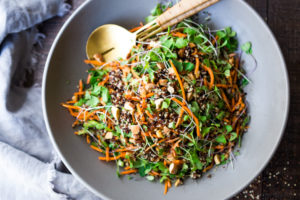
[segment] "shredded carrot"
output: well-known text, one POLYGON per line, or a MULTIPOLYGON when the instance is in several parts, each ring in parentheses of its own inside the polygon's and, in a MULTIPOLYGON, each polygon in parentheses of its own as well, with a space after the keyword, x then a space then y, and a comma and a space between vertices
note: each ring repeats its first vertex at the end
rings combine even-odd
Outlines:
POLYGON ((136 169, 132 169, 134 170, 129 170, 121 172, 120 174, 123 175, 135 173, 139 170, 136 169))
POLYGON ((194 74, 196 78, 199 78, 199 72, 200 62, 198 57, 196 57, 196 62, 194 74))
POLYGON ((166 195, 168 191, 168 184, 167 180, 165 180, 164 193, 164 195, 166 195))
POLYGON ((138 30, 144 26, 142 24, 141 26, 135 27, 129 30, 130 32, 134 32, 138 30))
POLYGON ((181 108, 179 116, 175 126, 176 128, 181 124, 184 112, 184 110, 185 109, 181 108))
POLYGON ((184 106, 184 103, 173 97, 173 98, 170 99, 174 101, 177 103, 182 106, 184 106))
POLYGON ((224 149, 224 146, 222 145, 218 145, 213 148, 217 149, 222 150, 224 149))
POLYGON ((109 147, 106 147, 106 160, 108 163, 109 159, 109 147))
POLYGON ((107 74, 103 81, 99 82, 98 85, 101 86, 105 85, 105 84, 109 79, 109 74, 107 74))
POLYGON ((88 74, 87 81, 86 83, 89 84, 92 76, 90 75, 92 74, 88 74))
POLYGON ((206 167, 203 171, 204 172, 205 172, 212 168, 213 166, 213 162, 212 164, 206 167))
POLYGON ((153 93, 148 93, 146 96, 146 98, 149 98, 153 96, 155 94, 153 93))
POLYGON ((186 98, 184 88, 179 74, 177 70, 172 61, 173 60, 169 60, 169 62, 171 65, 174 71, 174 73, 175 73, 179 83, 182 93, 183 99, 186 100, 186 98))
POLYGON ((81 107, 77 106, 70 105, 62 103, 62 106, 68 108, 79 110, 81 110, 81 107))
POLYGON ((75 92, 74 95, 75 96, 79 96, 85 94, 85 92, 83 91, 79 92, 75 92))
POLYGON ((200 131, 198 118, 185 106, 181 107, 187 112, 188 112, 189 115, 194 119, 196 126, 197 135, 200 139, 201 136, 200 131))
POLYGON ((90 64, 100 66, 106 64, 101 62, 100 62, 96 60, 85 60, 83 61, 87 64, 90 64))
POLYGON ((202 65, 205 70, 208 71, 208 72, 210 76, 210 81, 209 88, 211 89, 213 87, 214 83, 214 76, 213 72, 211 68, 206 66, 207 65, 202 65))
POLYGON ((215 84, 216 87, 221 88, 227 88, 234 87, 232 85, 220 84, 215 84))
POLYGON ((179 32, 174 32, 170 34, 175 37, 183 37, 183 38, 187 37, 187 34, 186 34, 179 32))
POLYGON ((152 170, 153 171, 149 172, 150 175, 155 176, 160 176, 160 174, 159 173, 152 170))
POLYGON ((148 110, 145 110, 145 112, 150 119, 153 119, 154 118, 148 110))
POLYGON ((99 152, 103 152, 103 150, 99 148, 92 145, 90 145, 90 149, 91 147, 94 151, 95 150, 99 152))
POLYGON ((128 166, 123 169, 127 170, 132 169, 130 168, 132 167, 128 166))
POLYGON ((137 74, 133 68, 134 67, 131 67, 131 71, 134 77, 138 79, 140 78, 138 74, 137 74))
POLYGON ((87 143, 90 144, 91 142, 89 134, 88 136, 87 134, 86 139, 87 143))
POLYGON ((219 38, 218 35, 212 40, 212 43, 214 46, 219 38))
POLYGON ((83 90, 83 83, 81 79, 79 82, 79 92, 82 92, 83 90))
POLYGON ((226 95, 222 89, 220 89, 221 93, 221 95, 226 105, 231 112, 231 108, 226 95))
POLYGON ((107 157, 109 158, 105 157, 98 157, 99 160, 107 161, 108 158, 108 161, 119 160, 117 159, 124 158, 124 154, 120 154, 120 155, 113 157, 107 157))
POLYGON ((71 101, 67 101, 66 103, 68 104, 72 104, 78 102, 73 100, 71 101))

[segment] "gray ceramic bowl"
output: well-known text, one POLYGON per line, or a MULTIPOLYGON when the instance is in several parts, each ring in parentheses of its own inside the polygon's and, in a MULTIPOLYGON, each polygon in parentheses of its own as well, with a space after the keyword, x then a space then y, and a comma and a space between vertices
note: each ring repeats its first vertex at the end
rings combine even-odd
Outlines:
MULTIPOLYGON (((92 191, 104 199, 129 199, 133 200, 162 199, 226 199, 238 192, 253 180, 266 165, 277 147, 285 127, 288 112, 289 94, 288 79, 284 60, 277 43, 269 29, 261 18, 243 0, 223 0, 219 3, 207 9, 212 15, 212 22, 216 28, 231 26, 237 31, 240 42, 252 41, 254 55, 258 61, 258 68, 250 77, 253 83, 248 86, 248 98, 252 118, 249 130, 244 137, 240 155, 234 163, 234 169, 230 166, 212 171, 213 175, 209 180, 206 176, 197 181, 188 180, 182 187, 173 188, 163 197, 163 186, 159 183, 152 183, 140 178, 129 180, 125 178, 117 178, 114 165, 101 162, 97 159, 98 153, 90 149, 83 139, 74 135, 71 125, 74 119, 59 104, 70 98, 75 89, 79 79, 86 76, 87 65, 83 63, 85 56, 85 44, 90 33, 98 26, 104 24, 117 24, 127 27, 132 27, 142 20, 156 4, 156 0, 112 0, 108 1, 102 0, 95 0, 84 3, 69 19, 58 34, 49 54, 44 75, 43 88, 43 104, 45 121, 53 144, 64 162, 73 175, 92 191)), ((250 69, 253 65, 252 59, 246 59, 245 66, 250 69)))

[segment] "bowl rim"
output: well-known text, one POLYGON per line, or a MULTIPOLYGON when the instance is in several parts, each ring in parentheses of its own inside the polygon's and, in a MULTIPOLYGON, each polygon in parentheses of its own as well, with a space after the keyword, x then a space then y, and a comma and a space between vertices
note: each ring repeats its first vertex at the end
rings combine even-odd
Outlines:
MULTIPOLYGON (((47 76, 50 64, 51 59, 58 42, 62 35, 65 30, 71 22, 75 16, 89 4, 94 1, 86 1, 80 5, 69 17, 60 29, 55 38, 52 44, 46 60, 43 76, 42 85, 42 104, 43 116, 48 134, 50 138, 51 142, 62 161, 66 166, 73 176, 82 184, 96 195, 101 198, 106 199, 112 199, 100 192, 84 180, 72 167, 62 153, 59 148, 54 139, 54 135, 51 130, 48 118, 46 106, 46 88, 47 76)), ((269 155, 263 165, 256 169, 255 176, 253 177, 249 177, 248 180, 235 191, 233 191, 225 198, 230 198, 232 197, 241 191, 251 183, 267 166, 277 150, 285 131, 287 124, 289 114, 290 106, 290 85, 286 63, 282 52, 278 42, 274 34, 270 28, 260 15, 245 1, 240 1, 253 15, 265 28, 269 33, 274 44, 279 53, 279 58, 282 62, 284 67, 284 77, 286 80, 286 90, 287 88, 285 99, 286 97, 286 106, 285 113, 283 113, 284 117, 283 125, 282 125, 279 136, 273 146, 272 151, 269 152, 269 155)))

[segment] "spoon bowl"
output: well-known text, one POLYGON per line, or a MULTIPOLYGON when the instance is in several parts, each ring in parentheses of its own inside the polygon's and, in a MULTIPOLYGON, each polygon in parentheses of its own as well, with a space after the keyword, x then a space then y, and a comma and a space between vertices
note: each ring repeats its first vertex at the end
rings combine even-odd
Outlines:
POLYGON ((92 59, 95 54, 100 53, 103 57, 106 62, 112 61, 118 58, 125 58, 130 51, 130 49, 134 46, 136 41, 136 37, 135 33, 131 33, 126 29, 120 26, 112 24, 107 24, 99 27, 92 32, 87 41, 86 48, 86 52, 88 59, 92 59))

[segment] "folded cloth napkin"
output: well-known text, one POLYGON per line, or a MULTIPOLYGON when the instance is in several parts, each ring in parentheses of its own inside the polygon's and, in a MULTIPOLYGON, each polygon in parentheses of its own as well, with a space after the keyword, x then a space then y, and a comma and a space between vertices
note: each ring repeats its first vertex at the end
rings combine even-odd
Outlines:
POLYGON ((37 55, 34 51, 33 47, 38 41, 42 34, 38 33, 35 25, 54 16, 62 16, 69 11, 70 5, 66 4, 63 0, 0 0, 0 78, 1 82, 0 87, 0 199, 3 200, 23 199, 21 200, 62 199, 76 199, 93 200, 98 198, 75 180, 71 174, 60 172, 57 167, 60 161, 49 140, 43 121, 41 102, 41 90, 40 85, 34 84, 34 80, 28 81, 28 77, 34 73, 37 55))

